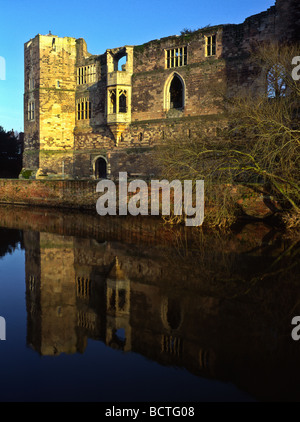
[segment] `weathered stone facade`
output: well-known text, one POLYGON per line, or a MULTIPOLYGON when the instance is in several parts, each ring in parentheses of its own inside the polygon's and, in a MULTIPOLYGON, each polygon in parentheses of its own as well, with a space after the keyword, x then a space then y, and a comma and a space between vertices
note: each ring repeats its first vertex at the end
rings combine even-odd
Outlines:
POLYGON ((234 95, 240 87, 266 90, 266 77, 257 71, 249 59, 249 53, 252 42, 279 40, 298 37, 299 31, 299 0, 277 0, 275 5, 266 11, 248 18, 241 24, 231 24, 208 27, 186 34, 159 39, 137 46, 126 46, 108 50, 102 55, 91 55, 84 40, 51 35, 38 35, 25 44, 25 93, 24 97, 25 145, 23 172, 27 170, 31 177, 88 178, 114 177, 122 170, 131 174, 156 175, 156 167, 150 153, 155 144, 175 135, 194 137, 208 128, 213 131, 225 124, 221 100, 223 94, 234 95), (127 62, 120 65, 125 57, 127 62))

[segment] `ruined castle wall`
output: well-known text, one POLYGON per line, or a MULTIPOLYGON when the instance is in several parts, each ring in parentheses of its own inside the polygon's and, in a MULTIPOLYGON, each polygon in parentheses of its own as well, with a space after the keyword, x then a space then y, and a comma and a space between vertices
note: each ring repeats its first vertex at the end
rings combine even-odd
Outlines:
POLYGON ((40 104, 39 99, 39 93, 38 89, 40 82, 40 77, 39 79, 40 71, 39 48, 38 37, 35 38, 24 45, 24 135, 24 147, 25 151, 23 159, 23 167, 31 169, 38 168, 39 164, 39 157, 38 152, 40 145, 39 129, 40 123, 40 117, 38 112, 40 104), (28 119, 29 109, 30 103, 33 103, 35 108, 34 119, 28 119))
POLYGON ((132 122, 173 117, 182 117, 217 113, 219 109, 215 100, 220 98, 221 90, 226 76, 224 62, 218 60, 222 53, 222 27, 216 27, 186 35, 166 38, 135 47, 134 52, 134 74, 132 80, 133 91, 132 110, 132 122), (182 112, 175 110, 169 111, 166 102, 168 86, 174 73, 178 74, 182 79, 185 91, 184 108, 182 112), (165 61, 165 50, 187 46, 187 65, 167 69, 165 61), (216 35, 216 55, 211 57, 205 57, 205 37, 209 35, 216 35))
POLYGON ((299 42, 300 26, 300 9, 298 0, 276 0, 276 32, 277 38, 281 41, 291 40, 299 42))
POLYGON ((100 126, 94 134, 92 128, 85 128, 85 130, 76 128, 75 137, 74 167, 74 175, 80 175, 80 178, 88 178, 93 177, 94 173, 93 163, 96 158, 100 156, 106 157, 108 152, 112 150, 115 144, 112 133, 107 126, 100 126))
POLYGON ((83 131, 88 127, 96 128, 99 126, 106 124, 106 89, 107 79, 105 55, 94 56, 90 56, 87 58, 82 57, 82 54, 77 52, 79 55, 76 63, 77 71, 83 67, 95 66, 96 80, 90 82, 87 78, 87 83, 81 84, 77 84, 76 89, 76 108, 75 112, 76 116, 76 129, 79 131, 83 131), (78 102, 83 101, 91 101, 91 118, 78 119, 78 111, 77 106, 78 102))
POLYGON ((24 168, 39 168, 42 176, 60 177, 65 175, 76 178, 95 177, 94 164, 97 157, 104 157, 111 168, 112 178, 125 169, 129 173, 157 173, 151 150, 157 143, 166 142, 170 138, 182 139, 186 137, 195 139, 202 134, 215 134, 227 124, 223 111, 223 95, 233 96, 250 89, 255 93, 266 93, 266 70, 262 71, 250 58, 251 49, 257 42, 279 40, 286 38, 293 39, 299 20, 299 2, 294 0, 277 0, 276 5, 263 12, 246 19, 244 23, 237 25, 221 25, 203 28, 196 31, 151 41, 142 45, 133 47, 121 47, 96 56, 88 53, 86 43, 83 39, 61 38, 52 35, 44 36, 39 35, 25 45, 25 99, 24 103, 25 125, 25 141, 24 168), (112 86, 128 86, 129 95, 127 105, 131 112, 122 113, 107 113, 107 90, 112 86), (184 95, 182 107, 170 108, 170 85, 175 73, 182 82, 184 95), (165 51, 187 47, 187 63, 168 69, 165 51), (78 83, 78 69, 94 65, 97 71, 95 80, 78 83), (79 101, 91 102, 91 116, 78 118, 78 106, 79 101), (208 57, 206 41, 209 36, 216 36, 216 52, 208 57), (26 115, 29 101, 35 101, 35 119, 28 121, 26 115), (117 71, 118 58, 128 55, 125 72, 117 71), (33 77, 35 86, 29 89, 29 82, 33 77))
POLYGON ((255 61, 251 60, 251 54, 257 47, 259 43, 267 41, 276 41, 276 11, 274 6, 266 11, 248 18, 241 25, 225 25, 223 35, 223 56, 226 62, 227 95, 232 96, 239 94, 240 92, 252 90, 253 93, 266 93, 266 75, 262 71, 260 67, 255 61))
POLYGON ((119 171, 126 171, 130 174, 137 174, 145 176, 150 174, 159 175, 158 166, 156 162, 153 148, 158 144, 166 142, 170 139, 177 139, 179 143, 182 139, 197 139, 199 135, 217 135, 219 131, 226 127, 226 118, 221 115, 209 115, 205 116, 200 116, 184 118, 162 119, 137 122, 131 123, 122 136, 122 138, 117 147, 111 133, 106 127, 99 129, 98 133, 87 132, 78 133, 75 138, 75 142, 76 150, 74 154, 74 175, 80 174, 82 178, 93 177, 94 173, 93 162, 98 156, 106 157, 111 168, 110 176, 113 178, 118 177, 119 171))

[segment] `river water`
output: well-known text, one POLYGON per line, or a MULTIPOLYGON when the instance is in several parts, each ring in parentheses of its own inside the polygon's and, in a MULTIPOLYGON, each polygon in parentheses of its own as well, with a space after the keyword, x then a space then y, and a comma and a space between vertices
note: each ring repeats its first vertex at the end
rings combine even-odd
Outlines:
POLYGON ((300 314, 299 239, 290 238, 262 223, 240 225, 229 236, 217 232, 205 233, 199 230, 169 227, 150 217, 102 217, 82 212, 59 211, 40 208, 0 207, 0 314, 5 320, 6 340, 0 341, 0 359, 1 370, 0 401, 52 401, 145 402, 294 401, 300 399, 300 342, 292 340, 292 318, 300 314))

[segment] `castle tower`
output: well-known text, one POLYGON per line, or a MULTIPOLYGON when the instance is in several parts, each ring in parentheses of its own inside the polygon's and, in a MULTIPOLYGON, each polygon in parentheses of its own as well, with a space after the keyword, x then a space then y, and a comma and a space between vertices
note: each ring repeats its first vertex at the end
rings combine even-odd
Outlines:
POLYGON ((24 51, 25 62, 24 113, 25 151, 24 155, 23 170, 38 178, 47 177, 65 177, 72 175, 74 139, 75 115, 74 111, 76 82, 76 39, 67 37, 60 38, 50 33, 46 36, 38 35, 25 44, 24 51))
POLYGON ((32 232, 25 232, 24 238, 26 253, 26 288, 27 324, 27 343, 35 350, 43 356, 52 356, 64 353, 72 354, 78 352, 78 344, 80 340, 77 334, 77 311, 74 260, 74 238, 66 238, 55 234, 32 232))

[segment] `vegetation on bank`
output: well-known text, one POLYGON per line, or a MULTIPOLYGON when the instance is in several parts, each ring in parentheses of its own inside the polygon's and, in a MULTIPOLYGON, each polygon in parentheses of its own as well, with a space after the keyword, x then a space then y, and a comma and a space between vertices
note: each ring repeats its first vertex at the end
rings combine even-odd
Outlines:
MULTIPOLYGON (((206 207, 205 220, 207 224, 214 226, 229 226, 236 220, 240 210, 232 194, 232 185, 250 186, 249 184, 260 186, 267 196, 272 197, 278 205, 277 209, 282 222, 289 228, 300 228, 300 123, 300 82, 293 78, 292 58, 299 55, 300 45, 280 45, 272 44, 257 45, 253 50, 250 60, 264 89, 260 90, 241 91, 233 98, 224 97, 224 107, 228 117, 227 127, 214 136, 208 135, 203 129, 203 135, 196 139, 184 138, 167 140, 157 148, 156 154, 161 166, 161 174, 170 180, 181 179, 205 180, 205 191, 206 207)), ((181 219, 176 217, 175 221, 180 222, 181 219)))
POLYGON ((0 178, 18 178, 20 172, 22 168, 23 139, 23 134, 12 131, 6 132, 0 125, 0 178))

